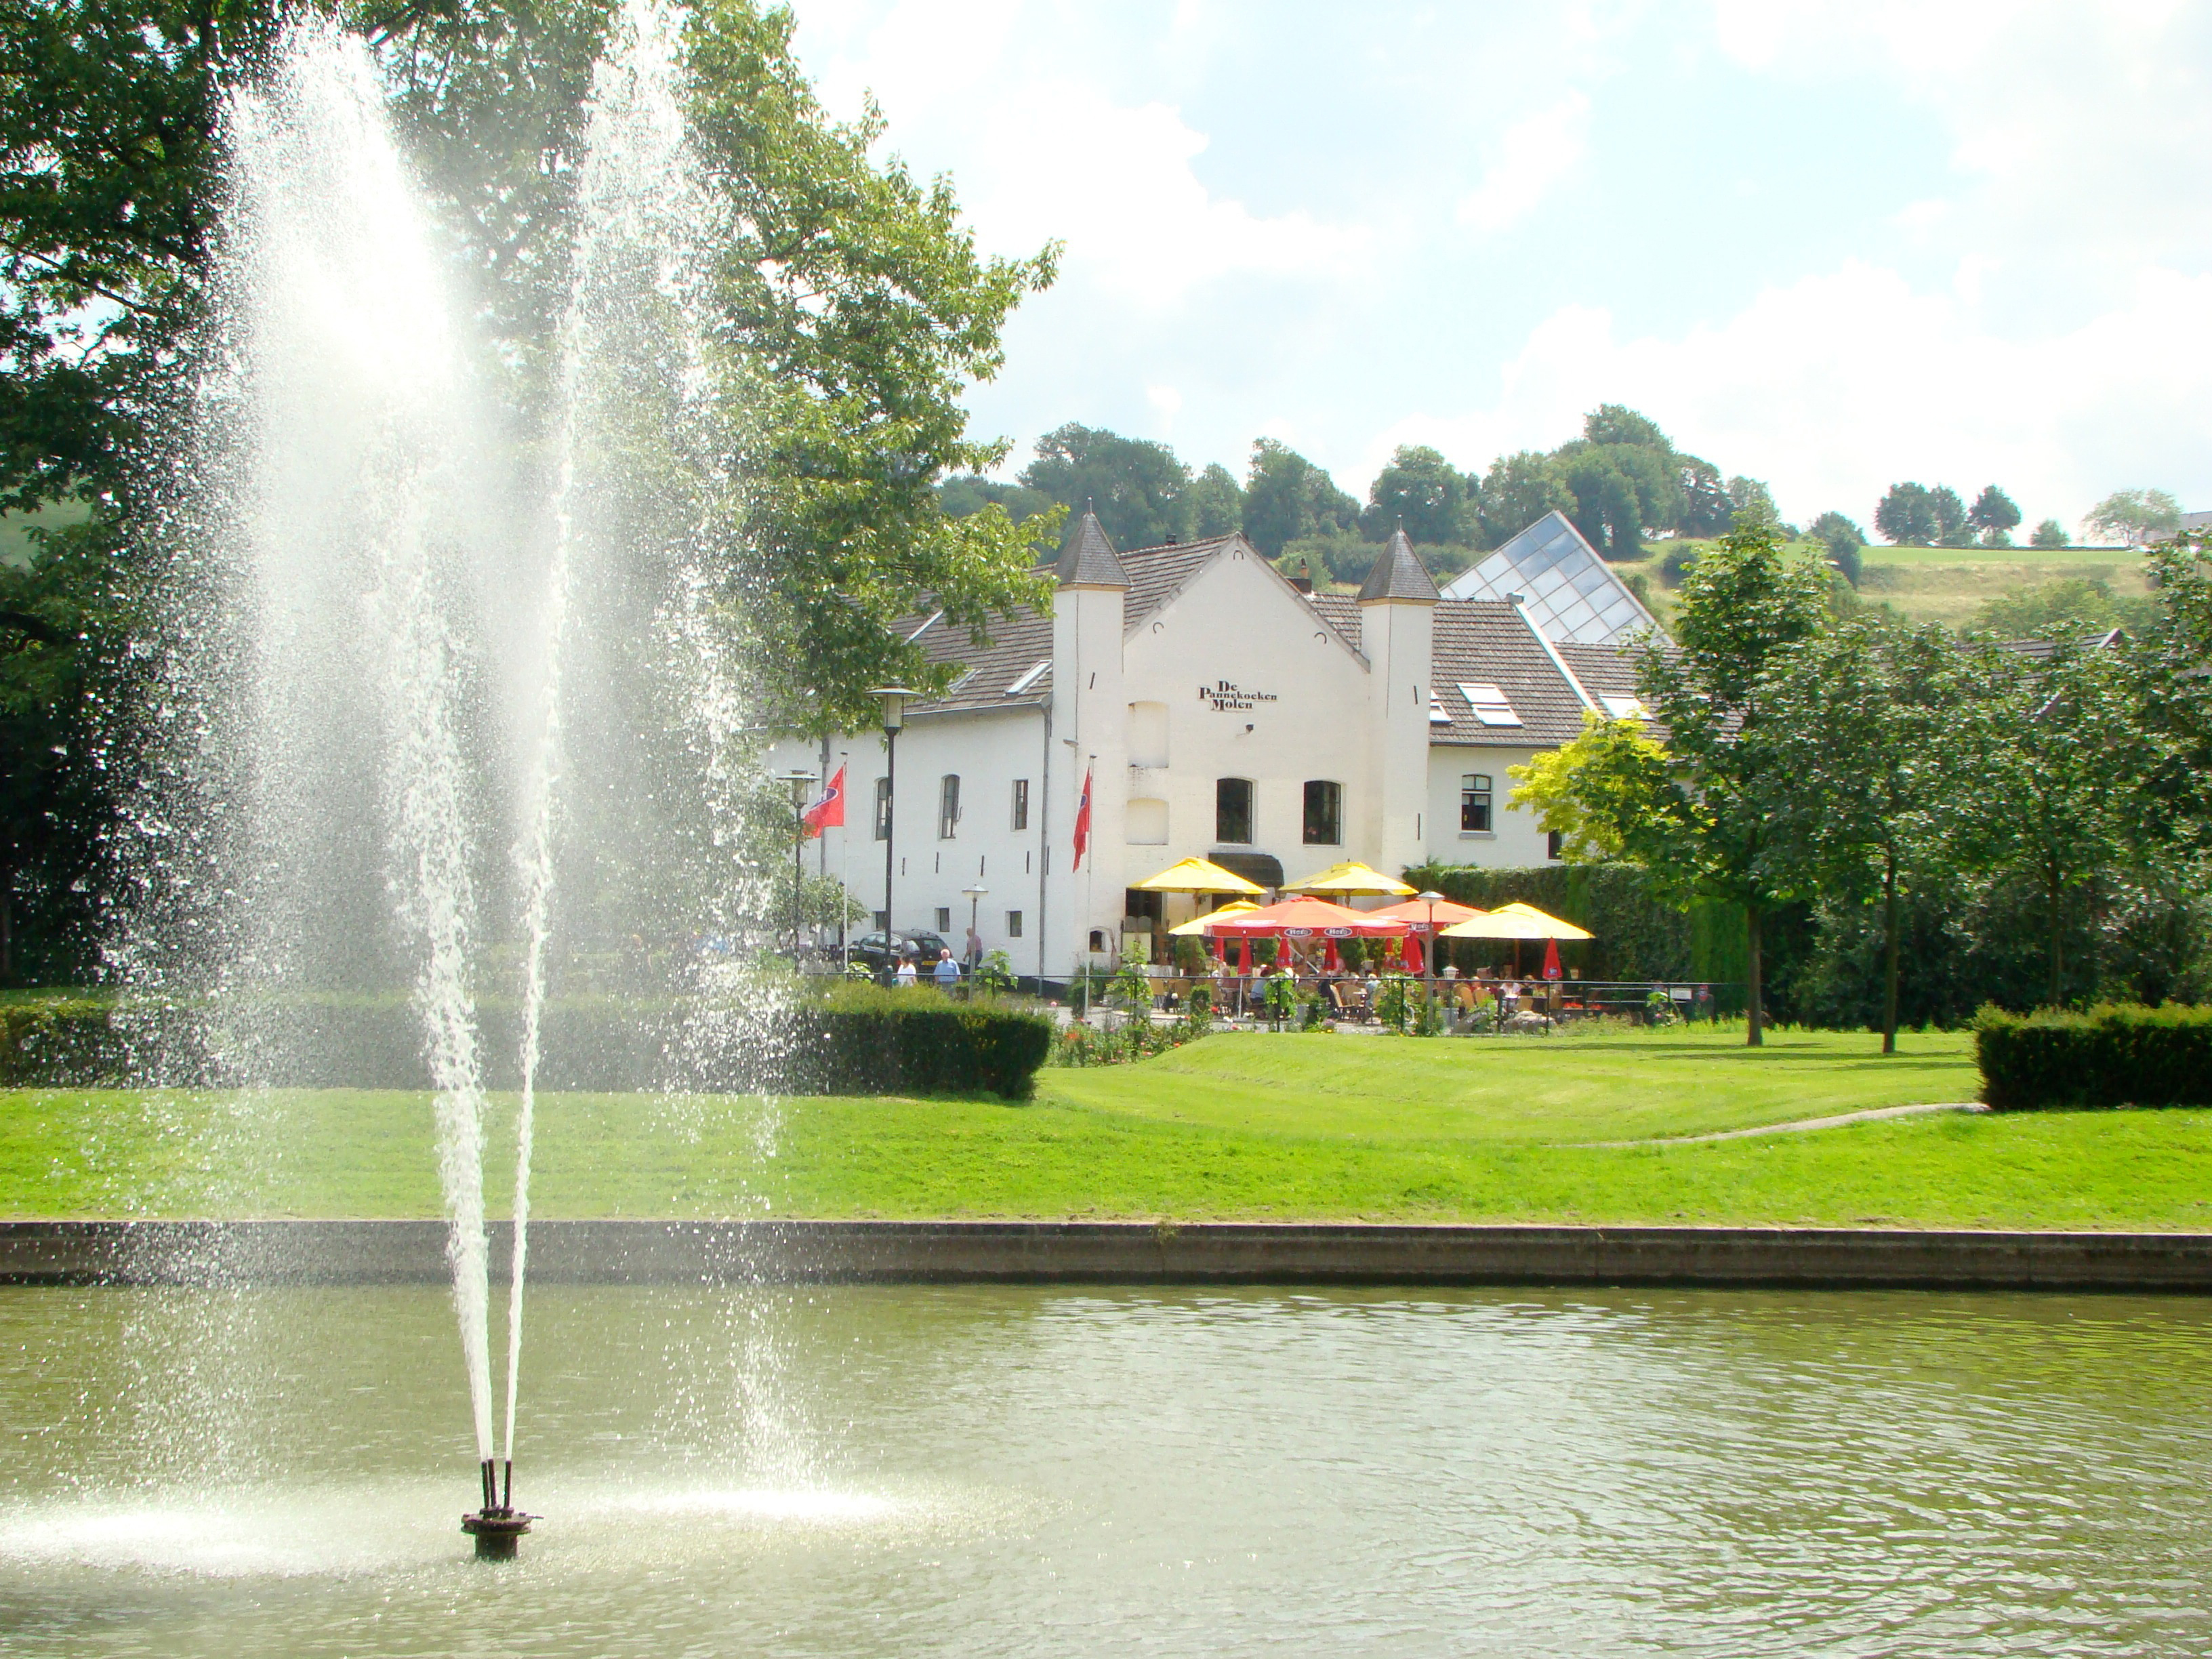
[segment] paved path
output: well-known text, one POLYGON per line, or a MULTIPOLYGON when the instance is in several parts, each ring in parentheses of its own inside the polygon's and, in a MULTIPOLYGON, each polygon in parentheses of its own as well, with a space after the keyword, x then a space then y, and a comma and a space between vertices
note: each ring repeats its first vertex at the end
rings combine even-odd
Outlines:
POLYGON ((1980 1102, 1901 1105, 1696 1135, 1589 1143, 1570 1143, 1575 1146, 1613 1148, 1693 1144, 1778 1133, 1816 1130, 1861 1121, 1947 1112, 1983 1113, 1990 1109, 1980 1102))

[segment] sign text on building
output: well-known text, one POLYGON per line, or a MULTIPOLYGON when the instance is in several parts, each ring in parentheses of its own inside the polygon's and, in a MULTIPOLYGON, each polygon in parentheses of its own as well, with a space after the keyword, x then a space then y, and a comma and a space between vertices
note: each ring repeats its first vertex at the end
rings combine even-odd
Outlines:
POLYGON ((1199 700, 1210 704, 1216 711, 1249 710, 1262 703, 1273 703, 1279 701, 1277 694, 1243 690, 1232 682, 1220 679, 1210 686, 1201 684, 1198 690, 1199 700))

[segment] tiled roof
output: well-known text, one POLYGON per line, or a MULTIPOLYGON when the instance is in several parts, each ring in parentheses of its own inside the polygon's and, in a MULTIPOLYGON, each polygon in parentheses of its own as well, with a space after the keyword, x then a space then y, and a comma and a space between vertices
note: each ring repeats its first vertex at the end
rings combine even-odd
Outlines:
POLYGON ((1095 514, 1086 508, 1065 535, 1055 566, 1058 580, 1062 586, 1079 585, 1127 587, 1130 584, 1125 569, 1095 514))
POLYGON ((1125 624, 1131 629, 1168 601, 1198 570, 1237 538, 1230 536, 1184 544, 1171 544, 1133 550, 1122 556, 1129 578, 1129 590, 1125 598, 1125 624))
POLYGON ((914 641, 933 665, 960 664, 967 670, 944 697, 912 703, 909 714, 976 712, 994 708, 1030 707, 1050 701, 1053 626, 1051 616, 1024 607, 992 623, 988 645, 977 645, 964 630, 933 617, 914 641), (1040 664, 1047 665, 1041 674, 1029 678, 1040 664), (1009 689, 1018 684, 1021 691, 1010 696, 1009 689))
POLYGON ((1503 601, 1443 599, 1435 607, 1434 617, 1433 695, 1449 719, 1429 726, 1431 744, 1524 745, 1546 749, 1570 741, 1580 733, 1584 706, 1516 606, 1503 601), (1522 722, 1518 726, 1485 725, 1461 688, 1463 684, 1498 687, 1522 722))
POLYGON ((1358 603, 1350 596, 1334 594, 1314 594, 1309 596, 1309 604, 1355 652, 1364 653, 1358 603))
POLYGON ((2103 634, 2066 641, 2046 639, 2014 640, 2002 642, 2004 648, 2033 661, 2048 662, 2054 659, 2063 646, 2070 646, 2081 651, 2115 647, 2124 636, 2122 629, 2113 629, 2103 634))
POLYGON ((1435 582, 1414 550, 1409 537, 1401 527, 1395 531, 1371 567, 1357 596, 1360 602, 1389 599, 1434 602, 1440 597, 1435 582))

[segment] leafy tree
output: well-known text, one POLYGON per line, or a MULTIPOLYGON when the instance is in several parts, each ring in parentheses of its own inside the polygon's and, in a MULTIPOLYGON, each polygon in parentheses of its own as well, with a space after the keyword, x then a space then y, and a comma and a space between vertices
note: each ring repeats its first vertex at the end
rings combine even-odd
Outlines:
POLYGON ((1035 459, 1018 476, 1022 484, 1077 512, 1091 507, 1115 545, 1123 549, 1156 546, 1183 535, 1188 512, 1183 497, 1191 483, 1188 471, 1166 446, 1068 422, 1037 439, 1035 459))
POLYGON ((1947 486, 1937 486, 1929 491, 1928 504, 1934 519, 1937 540, 1944 546, 1966 546, 1972 544, 1973 538, 1964 504, 1957 494, 1947 486))
POLYGON ((1711 463, 1695 456, 1677 455, 1676 481, 1682 501, 1675 527, 1680 535, 1704 538, 1720 535, 1731 526, 1735 508, 1719 470, 1711 463))
POLYGON ((1228 470, 1216 463, 1208 465, 1194 480, 1185 497, 1188 512, 1187 532, 1192 538, 1208 538, 1236 533, 1243 528, 1244 505, 1243 492, 1228 470))
POLYGON ((1769 822, 1768 672, 1786 648, 1820 632, 1826 620, 1827 573, 1815 560, 1785 551, 1778 526, 1754 520, 1725 535, 1687 569, 1674 612, 1675 650, 1653 641, 1645 650, 1638 678, 1643 700, 1668 737, 1661 751, 1628 722, 1586 723, 1583 748, 1513 774, 1523 781, 1513 800, 1535 808, 1547 829, 1559 829, 1578 855, 1608 852, 1642 865, 1678 903, 1713 897, 1739 905, 1745 917, 1749 1043, 1763 1042, 1762 921, 1783 894, 1769 822))
POLYGON ((1877 507, 1875 516, 1875 529, 1894 545, 1932 545, 1940 532, 1929 489, 1917 482, 1893 483, 1877 507))
POLYGON ((938 485, 938 493, 944 512, 950 517, 964 518, 995 504, 1017 525, 1055 505, 1051 496, 1022 484, 997 482, 971 473, 949 477, 938 485))
POLYGON ((2152 605, 2117 595, 2108 582, 2100 577, 2075 577, 2052 581, 1996 595, 1978 609, 1969 629, 2003 640, 2079 636, 2116 628, 2141 629, 2151 615, 2152 605))
POLYGON ((1857 586, 1863 571, 1863 550, 1866 542, 1863 532, 1855 522, 1838 512, 1825 512, 1814 520, 1807 532, 1808 538, 1823 545, 1830 560, 1854 588, 1857 586))
POLYGON ((1605 404, 1585 416, 1583 439, 1596 445, 1630 445, 1645 447, 1670 457, 1674 453, 1673 443, 1652 419, 1620 404, 1605 404))
POLYGON ((2113 492, 2094 507, 2083 522, 2094 533, 2120 538, 2129 546, 2139 546, 2154 535, 2174 533, 2180 529, 2181 519, 2178 501, 2168 492, 2153 489, 2131 489, 2113 492))
POLYGON ((1975 653, 1959 719, 1973 724, 1960 745, 1974 757, 1960 776, 1960 848, 1970 866, 2011 871, 2033 882, 2043 902, 2048 944, 2046 1002, 2056 1006, 2063 1000, 2063 948, 2071 902, 2106 871, 2126 866, 2156 841, 2157 794, 2147 787, 2160 771, 2161 744, 2139 714, 2132 665, 2122 651, 2065 647, 2047 662, 1990 645, 1975 653))
POLYGON ((1244 531, 1255 547, 1272 559, 1290 542, 1304 537, 1354 529, 1358 517, 1358 503, 1337 488, 1326 471, 1297 453, 1273 439, 1255 440, 1245 495, 1244 531))
POLYGON ((1431 545, 1462 544, 1479 532, 1479 520, 1468 501, 1468 480, 1433 448, 1401 445, 1370 486, 1369 507, 1361 517, 1361 528, 1371 540, 1382 541, 1401 524, 1414 542, 1431 545))
POLYGON ((2009 496, 1995 484, 1989 485, 1978 495, 1966 518, 1969 525, 1979 532, 1985 546, 2010 545, 2010 532, 2021 523, 2022 515, 2009 496))
POLYGON ((1738 475, 1728 480, 1727 489, 1731 508, 1731 525, 1737 527, 1756 521, 1779 522, 1778 511, 1768 486, 1763 482, 1738 475))
POLYGON ((2039 522, 2032 538, 2032 544, 2037 548, 2062 549, 2070 545, 2070 538, 2063 526, 2055 519, 2047 518, 2039 522))
POLYGON ((1771 867, 1778 885, 1850 902, 1879 896, 1883 915, 1883 1053, 1894 1054, 1898 1012, 1900 903, 1948 872, 1942 853, 1960 772, 1947 751, 1958 730, 1964 689, 1957 647, 1939 625, 1911 629, 1877 614, 1851 618, 1828 632, 1809 635, 1778 652, 1765 675, 1760 744, 1766 753, 1762 779, 1775 851, 1771 867))
POLYGON ((1620 464, 1622 455, 1640 453, 1612 447, 1572 443, 1564 447, 1553 463, 1557 477, 1574 495, 1567 514, 1589 544, 1610 560, 1632 559, 1641 555, 1644 514, 1635 477, 1620 464))
POLYGON ((1574 512, 1577 499, 1559 476, 1550 458, 1538 452, 1523 451, 1494 459, 1483 481, 1479 504, 1485 538, 1493 545, 1502 544, 1553 511, 1574 512))

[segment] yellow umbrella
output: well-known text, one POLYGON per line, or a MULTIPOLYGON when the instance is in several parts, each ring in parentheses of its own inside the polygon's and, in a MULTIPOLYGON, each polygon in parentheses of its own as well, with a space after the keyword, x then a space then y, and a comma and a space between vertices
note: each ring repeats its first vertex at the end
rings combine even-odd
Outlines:
POLYGON ((1139 890, 1200 894, 1225 893, 1258 896, 1267 890, 1205 859, 1191 857, 1133 885, 1139 890))
POLYGON ((1285 890, 1311 895, 1406 896, 1413 896, 1418 890, 1357 861, 1344 861, 1304 881, 1290 884, 1285 890))
POLYGON ((1257 904, 1249 900, 1238 899, 1169 930, 1170 936, 1182 937, 1203 936, 1211 924, 1225 918, 1259 908, 1257 904))
MULTIPOLYGON (((1440 939, 1473 939, 1513 940, 1551 939, 1558 936, 1550 930, 1553 925, 1506 907, 1503 908, 1437 931, 1440 939)), ((1577 931, 1572 937, 1591 937, 1577 931)))
POLYGON ((1595 937, 1591 933, 1524 902, 1514 902, 1499 907, 1499 911, 1524 916, 1546 927, 1549 931, 1527 936, 1563 940, 1588 940, 1595 937))

